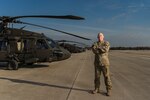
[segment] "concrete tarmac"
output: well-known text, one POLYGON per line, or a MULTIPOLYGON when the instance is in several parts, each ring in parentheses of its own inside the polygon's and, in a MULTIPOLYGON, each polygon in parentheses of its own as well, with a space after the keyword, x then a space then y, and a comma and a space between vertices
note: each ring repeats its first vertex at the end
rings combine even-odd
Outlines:
POLYGON ((0 100, 150 100, 150 94, 149 96, 150 90, 150 51, 119 51, 111 51, 109 56, 111 65, 110 67, 112 83, 113 85, 112 96, 108 97, 105 95, 106 91, 104 83, 103 76, 101 76, 101 93, 95 94, 91 94, 91 92, 94 88, 94 65, 93 67, 94 56, 91 51, 87 51, 83 53, 73 54, 72 57, 66 60, 57 62, 40 64, 36 64, 32 66, 24 66, 15 71, 6 70, 2 67, 0 67, 0 100))

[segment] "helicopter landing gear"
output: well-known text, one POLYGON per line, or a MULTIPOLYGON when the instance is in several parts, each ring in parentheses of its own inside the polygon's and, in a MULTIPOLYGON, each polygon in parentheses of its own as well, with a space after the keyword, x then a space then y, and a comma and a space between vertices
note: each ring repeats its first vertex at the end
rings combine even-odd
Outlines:
POLYGON ((27 65, 33 65, 35 63, 27 63, 27 65))
POLYGON ((18 62, 15 60, 11 60, 8 62, 7 69, 10 70, 18 70, 18 62))

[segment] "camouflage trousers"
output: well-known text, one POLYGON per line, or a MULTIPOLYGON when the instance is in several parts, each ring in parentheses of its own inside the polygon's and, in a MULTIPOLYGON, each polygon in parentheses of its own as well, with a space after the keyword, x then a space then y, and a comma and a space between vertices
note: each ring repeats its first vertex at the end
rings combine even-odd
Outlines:
POLYGON ((99 89, 100 87, 100 79, 101 73, 103 73, 105 84, 107 90, 111 90, 112 89, 112 85, 111 81, 110 76, 109 66, 95 66, 95 80, 94 81, 95 85, 95 89, 99 89))

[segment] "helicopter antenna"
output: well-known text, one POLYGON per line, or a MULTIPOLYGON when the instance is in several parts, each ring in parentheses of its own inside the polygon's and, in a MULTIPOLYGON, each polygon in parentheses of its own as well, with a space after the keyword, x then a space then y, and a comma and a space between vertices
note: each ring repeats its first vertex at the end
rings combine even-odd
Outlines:
POLYGON ((19 29, 23 30, 27 25, 24 26, 19 29))

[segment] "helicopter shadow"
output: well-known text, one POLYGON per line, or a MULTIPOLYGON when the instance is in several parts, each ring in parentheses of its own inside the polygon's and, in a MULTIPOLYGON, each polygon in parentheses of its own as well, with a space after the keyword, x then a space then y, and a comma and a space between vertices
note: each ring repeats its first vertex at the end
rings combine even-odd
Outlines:
POLYGON ((0 62, 0 70, 7 70, 7 62, 0 62))
POLYGON ((34 64, 32 65, 20 65, 19 68, 40 68, 49 67, 49 65, 43 64, 34 64))
MULTIPOLYGON (((32 68, 30 69, 37 68, 42 68, 49 67, 49 65, 43 64, 34 64, 32 65, 19 65, 19 69, 24 68, 30 68, 28 69, 32 68)), ((7 62, 0 62, 0 70, 9 70, 7 67, 7 62)))

